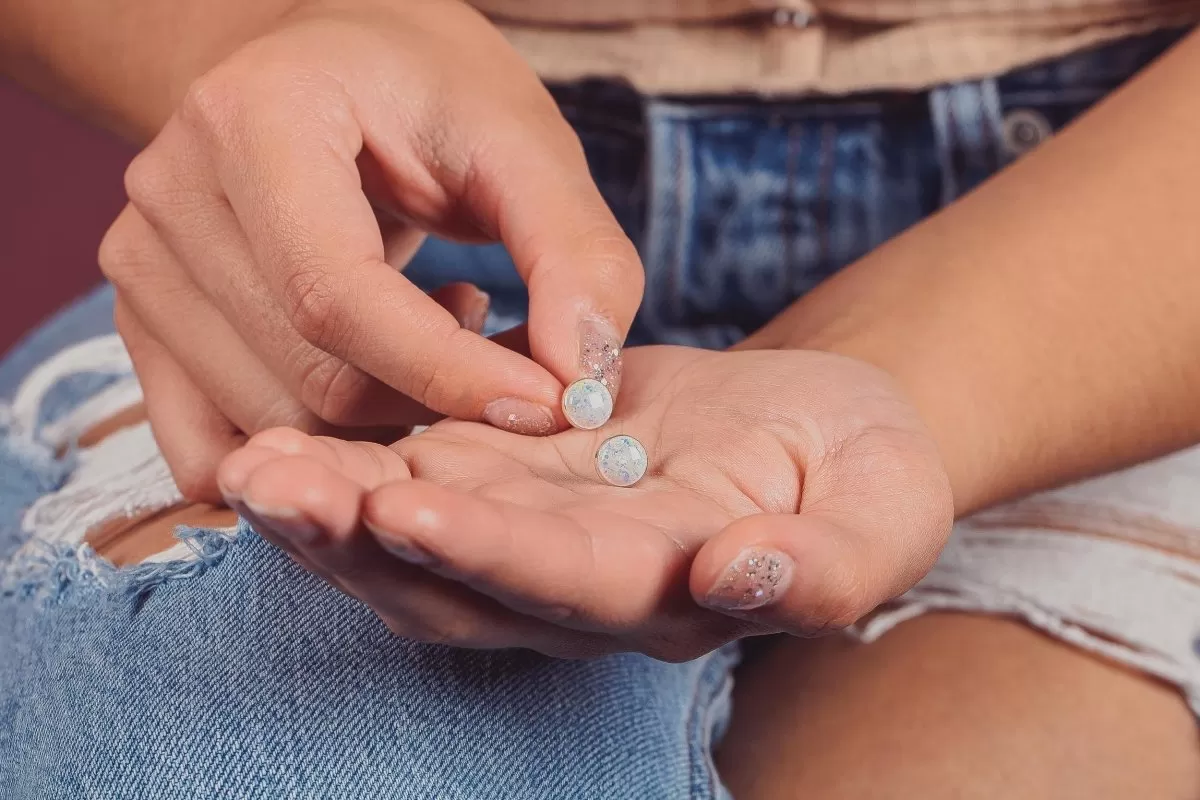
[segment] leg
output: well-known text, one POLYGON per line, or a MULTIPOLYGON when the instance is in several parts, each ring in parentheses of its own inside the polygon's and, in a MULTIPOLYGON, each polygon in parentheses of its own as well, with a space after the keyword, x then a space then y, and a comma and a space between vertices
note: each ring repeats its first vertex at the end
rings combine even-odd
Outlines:
POLYGON ((779 642, 740 674, 736 714, 720 760, 726 781, 739 797, 1050 798, 1195 800, 1200 789, 1200 750, 1193 713, 1200 712, 1200 582, 1200 447, 997 508, 960 523, 936 568, 920 585, 862 627, 859 645, 846 638, 779 642))
POLYGON ((872 644, 860 645, 838 636, 817 641, 783 640, 739 674, 734 720, 717 759, 723 778, 736 798, 750 800, 777 798, 989 798, 1123 800, 1133 797, 1193 800, 1200 785, 1200 756, 1194 719, 1176 690, 1070 648, 1010 619, 938 613, 903 624, 872 644))
POLYGON ((170 476, 144 424, 133 413, 110 418, 109 433, 93 427, 99 399, 128 400, 129 364, 81 357, 49 362, 63 368, 17 388, 17 402, 0 402, 0 797, 121 798, 172 796, 183 787, 194 796, 377 798, 725 798, 711 762, 711 743, 724 725, 734 650, 727 649, 686 664, 667 664, 631 654, 588 661, 558 661, 522 651, 466 651, 399 640, 364 607, 310 575, 243 524, 232 530, 203 519, 165 554, 153 546, 119 566, 81 545, 91 523, 176 500, 177 495, 147 492, 149 479, 171 489, 170 476), (82 437, 80 451, 61 446, 82 437))

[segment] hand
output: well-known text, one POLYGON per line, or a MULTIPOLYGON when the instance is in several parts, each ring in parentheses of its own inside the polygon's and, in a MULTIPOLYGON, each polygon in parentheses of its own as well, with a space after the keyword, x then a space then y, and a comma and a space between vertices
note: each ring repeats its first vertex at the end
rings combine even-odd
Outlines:
POLYGON ((845 625, 914 584, 932 565, 951 527, 952 503, 944 470, 924 426, 881 371, 854 360, 812 351, 714 352, 684 348, 631 348, 626 355, 626 389, 609 424, 600 431, 571 430, 534 440, 466 421, 445 421, 389 447, 309 437, 284 428, 261 433, 223 463, 218 477, 228 500, 262 532, 312 570, 369 605, 400 636, 470 647, 526 647, 557 656, 589 656, 630 649, 668 660, 691 659, 734 638, 776 631, 809 634, 845 625), (633 488, 614 488, 597 480, 593 458, 600 441, 620 431, 642 440, 651 458, 647 476, 633 488))
POLYGON ((584 356, 600 345, 620 345, 641 299, 642 272, 638 257, 596 190, 577 139, 534 74, 484 18, 456 0, 405 2, 301 2, 273 28, 199 79, 154 142, 132 164, 125 179, 131 200, 101 245, 101 264, 118 291, 117 321, 144 386, 151 426, 184 494, 192 500, 215 500, 215 464, 247 434, 280 425, 359 438, 444 415, 487 422, 524 434, 548 434, 564 426, 558 404, 563 385, 585 374, 584 356), (530 320, 524 354, 469 330, 487 299, 470 290, 431 300, 398 272, 428 232, 465 241, 503 241, 530 290, 530 320))

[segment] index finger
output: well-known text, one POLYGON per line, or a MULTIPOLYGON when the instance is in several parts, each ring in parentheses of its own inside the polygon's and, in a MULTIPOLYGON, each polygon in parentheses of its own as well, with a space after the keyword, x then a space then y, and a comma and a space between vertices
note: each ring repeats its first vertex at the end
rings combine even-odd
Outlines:
POLYGON ((561 426, 555 410, 563 387, 556 377, 534 362, 459 326, 452 315, 387 264, 377 220, 361 188, 355 159, 363 147, 363 136, 349 108, 349 98, 335 93, 321 99, 329 104, 318 117, 278 99, 253 105, 254 115, 241 114, 236 125, 224 127, 238 132, 212 154, 221 185, 246 234, 266 284, 284 304, 297 330, 313 345, 365 371, 435 411, 462 419, 481 420, 518 433, 547 434, 561 426))

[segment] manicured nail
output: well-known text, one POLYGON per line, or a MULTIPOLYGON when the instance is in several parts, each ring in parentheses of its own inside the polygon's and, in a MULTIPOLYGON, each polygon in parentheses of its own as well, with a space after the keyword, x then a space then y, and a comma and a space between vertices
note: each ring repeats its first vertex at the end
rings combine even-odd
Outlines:
POLYGON ((620 388, 622 368, 622 340, 615 327, 608 320, 595 316, 589 316, 580 321, 579 330, 580 363, 581 377, 597 381, 606 388, 612 397, 616 397, 620 388))
POLYGON ((483 419, 495 427, 523 435, 542 436, 552 434, 557 427, 551 410, 523 399, 510 397, 494 400, 484 408, 483 419))
POLYGON ((774 602, 787 588, 791 580, 794 566, 790 557, 778 551, 755 547, 744 550, 726 569, 705 598, 704 604, 716 609, 732 611, 745 611, 759 608, 774 602))
POLYGON ((250 518, 251 523, 256 527, 260 525, 273 534, 301 544, 310 544, 316 541, 322 534, 320 529, 298 510, 286 507, 268 507, 256 504, 244 498, 241 503, 250 518))
POLYGON ((428 567, 438 564, 438 560, 431 554, 408 539, 393 532, 382 530, 364 518, 363 524, 371 532, 382 547, 390 553, 400 559, 417 566, 428 567))

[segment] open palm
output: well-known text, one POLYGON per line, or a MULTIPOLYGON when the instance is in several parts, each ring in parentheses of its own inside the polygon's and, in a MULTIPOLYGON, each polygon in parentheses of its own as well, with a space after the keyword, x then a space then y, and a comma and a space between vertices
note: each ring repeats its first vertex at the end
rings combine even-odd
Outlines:
POLYGON ((822 353, 795 351, 715 352, 670 346, 627 349, 622 393, 611 421, 598 431, 570 430, 544 438, 523 437, 477 423, 447 420, 389 447, 316 438, 281 428, 261 434, 223 464, 219 479, 230 500, 258 529, 310 568, 370 605, 399 635, 476 647, 525 646, 556 655, 585 656, 633 649, 671 660, 694 657, 738 636, 781 630, 803 633, 847 623, 914 583, 932 563, 950 527, 950 493, 936 451, 914 411, 896 394, 885 375, 861 363, 822 353), (596 476, 595 452, 604 439, 617 433, 631 434, 644 444, 651 460, 645 479, 632 488, 609 487, 596 476))

